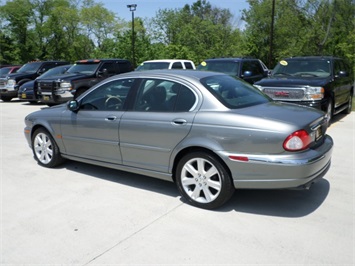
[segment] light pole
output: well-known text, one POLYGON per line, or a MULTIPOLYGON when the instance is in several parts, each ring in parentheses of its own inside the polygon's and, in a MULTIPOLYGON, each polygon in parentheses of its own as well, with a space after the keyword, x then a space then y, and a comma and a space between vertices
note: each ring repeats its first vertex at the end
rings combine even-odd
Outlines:
POLYGON ((132 13, 132 63, 134 68, 136 67, 135 62, 135 52, 134 35, 134 11, 136 11, 137 4, 131 4, 126 6, 128 7, 126 8, 130 8, 129 9, 132 13))

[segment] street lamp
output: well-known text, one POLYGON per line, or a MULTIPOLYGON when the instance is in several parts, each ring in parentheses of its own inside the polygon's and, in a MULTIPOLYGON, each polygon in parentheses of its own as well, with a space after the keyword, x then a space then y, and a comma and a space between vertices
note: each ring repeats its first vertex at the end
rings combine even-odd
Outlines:
POLYGON ((126 8, 130 8, 129 9, 132 13, 132 62, 134 69, 136 65, 135 64, 135 52, 134 35, 134 11, 136 11, 137 4, 131 4, 126 6, 128 7, 126 8))

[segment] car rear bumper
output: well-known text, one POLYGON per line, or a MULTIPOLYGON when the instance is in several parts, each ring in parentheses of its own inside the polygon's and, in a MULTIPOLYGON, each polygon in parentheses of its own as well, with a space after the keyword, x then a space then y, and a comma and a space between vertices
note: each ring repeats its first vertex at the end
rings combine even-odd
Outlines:
POLYGON ((326 136, 324 143, 319 147, 315 149, 310 149, 304 152, 285 155, 264 155, 232 154, 223 152, 219 153, 226 163, 230 170, 232 175, 235 188, 260 189, 272 189, 308 187, 316 180, 323 177, 326 174, 330 167, 333 145, 333 141, 330 136, 326 136), (231 155, 243 158, 248 158, 248 161, 237 161, 229 159, 231 155))

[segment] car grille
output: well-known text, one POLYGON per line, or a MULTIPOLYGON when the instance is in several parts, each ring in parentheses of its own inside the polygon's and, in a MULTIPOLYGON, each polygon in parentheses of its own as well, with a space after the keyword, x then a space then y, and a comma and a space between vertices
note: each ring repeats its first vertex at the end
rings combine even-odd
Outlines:
POLYGON ((278 88, 270 87, 264 87, 263 92, 269 96, 271 98, 275 100, 290 101, 300 101, 304 99, 305 93, 303 88, 289 88, 282 87, 278 88))
POLYGON ((39 82, 38 85, 38 92, 46 94, 51 93, 52 93, 53 88, 55 85, 55 83, 53 82, 39 82))
POLYGON ((7 82, 7 79, 0 79, 0 87, 4 88, 7 82))

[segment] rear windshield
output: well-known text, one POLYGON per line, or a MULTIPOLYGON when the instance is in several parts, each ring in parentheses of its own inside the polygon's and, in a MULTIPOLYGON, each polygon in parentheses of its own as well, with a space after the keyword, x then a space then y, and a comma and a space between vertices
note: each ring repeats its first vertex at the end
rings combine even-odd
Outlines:
POLYGON ((330 75, 331 71, 331 63, 329 60, 319 59, 295 59, 289 60, 281 60, 277 65, 272 72, 272 75, 277 76, 290 76, 311 77, 326 77, 330 75))
POLYGON ((272 101, 270 98, 254 87, 248 83, 234 77, 226 75, 217 75, 215 76, 211 76, 201 79, 201 83, 219 100, 222 104, 231 109, 236 109, 256 105, 272 101))

